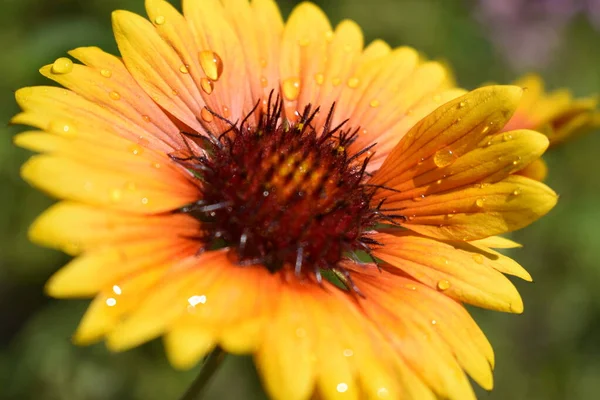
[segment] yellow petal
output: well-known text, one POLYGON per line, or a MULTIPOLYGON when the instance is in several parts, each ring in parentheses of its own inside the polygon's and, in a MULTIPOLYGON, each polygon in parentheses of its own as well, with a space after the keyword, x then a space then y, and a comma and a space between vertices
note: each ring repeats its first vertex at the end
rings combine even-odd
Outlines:
POLYGON ((372 237, 384 246, 372 250, 374 255, 434 289, 442 291, 447 295, 463 302, 486 308, 519 313, 523 311, 523 303, 514 285, 492 266, 496 263, 495 256, 488 253, 476 251, 475 247, 469 251, 451 243, 445 243, 407 233, 399 233, 395 235, 380 233, 372 237))
POLYGON ((479 239, 516 230, 525 227, 550 211, 557 202, 557 195, 545 185, 527 178, 512 175, 499 182, 492 184, 475 185, 461 190, 429 196, 413 207, 402 210, 407 219, 403 224, 410 229, 425 235, 441 239, 467 241, 479 239))

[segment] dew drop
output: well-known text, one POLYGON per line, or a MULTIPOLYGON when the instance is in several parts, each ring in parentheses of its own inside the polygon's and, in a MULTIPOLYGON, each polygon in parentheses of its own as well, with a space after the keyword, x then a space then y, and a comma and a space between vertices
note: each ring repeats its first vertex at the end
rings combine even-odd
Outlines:
POLYGON ((482 130, 481 132, 482 134, 486 134, 490 129, 490 127, 489 126, 485 126, 482 130))
POLYGON ((503 136, 503 141, 510 141, 512 139, 512 135, 508 133, 504 133, 503 136))
POLYGON ((516 166, 517 165, 518 165, 521 160, 521 157, 519 156, 511 163, 516 166))
POLYGON ((322 85, 324 82, 324 74, 320 73, 318 73, 314 75, 315 81, 318 85, 322 85))
POLYGON ((340 85, 341 81, 342 80, 338 77, 334 78, 333 77, 332 82, 333 86, 336 86, 340 85))
POLYGON ((51 121, 48 127, 48 131, 61 135, 68 136, 74 136, 76 135, 76 131, 73 126, 69 125, 68 123, 57 121, 51 121))
POLYGON ((341 393, 345 393, 348 389, 348 384, 341 382, 343 383, 339 383, 336 388, 337 392, 341 393))
POLYGON ((51 68, 51 72, 55 74, 66 74, 72 71, 73 67, 73 63, 72 60, 66 57, 62 57, 57 59, 56 59, 51 68))
POLYGON ((161 15, 158 15, 154 20, 155 24, 157 25, 161 25, 165 23, 165 17, 161 15))
POLYGON ((448 149, 444 149, 435 153, 434 156, 433 160, 436 166, 440 168, 450 165, 454 161, 456 157, 453 152, 453 151, 448 149))
POLYGON ((152 165, 155 169, 159 169, 161 168, 161 164, 157 162, 153 163, 152 165))
POLYGON ((442 291, 444 291, 450 288, 451 286, 451 285, 449 281, 444 279, 445 280, 439 280, 437 283, 437 288, 442 291))
POLYGON ((265 76, 261 76, 260 81, 261 86, 264 88, 266 88, 268 85, 268 80, 265 76))
POLYGON ((112 189, 110 193, 110 198, 112 202, 118 202, 122 197, 122 193, 120 189, 112 189))
POLYGON ((465 101, 461 101, 460 103, 459 101, 458 107, 459 109, 464 107, 466 106, 466 102, 465 101))
POLYGON ((262 58, 261 58, 259 62, 261 67, 264 68, 266 68, 268 64, 266 59, 262 58))
POLYGON ((282 88, 284 97, 288 100, 293 101, 297 99, 300 93, 300 82, 299 78, 295 77, 291 77, 284 80, 282 84, 282 88))
POLYGON ((142 115, 142 117, 143 121, 147 123, 151 122, 151 118, 147 115, 142 115))
POLYGON ((387 388, 383 387, 381 388, 379 388, 377 392, 377 397, 383 399, 385 399, 389 397, 389 391, 387 388))
POLYGON ((213 121, 214 118, 212 113, 205 107, 203 107, 201 111, 201 116, 203 120, 209 123, 213 121))
POLYGON ((512 192, 512 195, 517 196, 521 194, 521 189, 518 188, 516 189, 512 192))
POLYGON ((114 91, 112 91, 109 93, 109 97, 113 100, 118 101, 116 100, 120 100, 121 96, 118 92, 114 91))
POLYGON ((475 206, 479 208, 482 208, 484 205, 484 199, 480 198, 478 198, 475 202, 475 206))
POLYGON ((426 198, 425 194, 421 194, 421 195, 414 198, 413 197, 413 201, 414 201, 418 202, 426 198))
POLYGON ((149 199, 147 197, 143 197, 141 200, 141 202, 143 205, 147 205, 149 203, 149 199))
POLYGON ((113 307, 117 304, 117 300, 116 299, 111 297, 112 298, 108 298, 106 301, 107 306, 112 307, 113 307))
POLYGON ((353 78, 349 78, 347 82, 347 86, 350 88, 355 88, 358 86, 360 82, 359 78, 355 77, 351 77, 353 78))
POLYGON ((438 322, 434 319, 435 320, 431 320, 431 324, 434 325, 438 324, 436 323, 438 322))
POLYGON ((352 349, 351 349, 348 348, 343 350, 343 355, 346 357, 350 357, 354 355, 354 353, 352 349))
POLYGON ((143 148, 139 146, 136 144, 129 146, 129 151, 134 155, 141 155, 143 152, 143 148))
POLYGON ((112 71, 107 69, 102 69, 100 72, 100 73, 103 77, 108 78, 112 77, 112 71))
POLYGON ((223 106, 222 108, 223 112, 222 116, 225 118, 229 118, 230 114, 230 110, 227 106, 223 106))
POLYGON ((172 93, 173 96, 177 96, 178 95, 178 91, 174 89, 173 89, 171 93, 172 93))
POLYGON ((483 255, 479 254, 473 254, 472 258, 476 263, 481 264, 484 262, 484 258, 483 255))
POLYGON ((379 106, 380 105, 380 101, 375 99, 374 100, 370 100, 372 101, 368 104, 372 107, 375 108, 379 106))
POLYGON ((183 74, 188 74, 189 72, 189 65, 185 64, 180 66, 179 71, 183 74))
POLYGON ((442 180, 442 179, 438 179, 436 182, 436 184, 440 185, 440 183, 441 185, 443 181, 442 180))
POLYGON ((200 52, 199 53, 199 61, 202 68, 208 78, 213 81, 217 81, 220 77, 223 71, 223 64, 222 60, 218 54, 210 50, 205 50, 200 52))
POLYGON ((214 85, 212 81, 211 81, 207 78, 203 77, 200 81, 200 84, 203 91, 208 94, 211 94, 214 88, 214 85))

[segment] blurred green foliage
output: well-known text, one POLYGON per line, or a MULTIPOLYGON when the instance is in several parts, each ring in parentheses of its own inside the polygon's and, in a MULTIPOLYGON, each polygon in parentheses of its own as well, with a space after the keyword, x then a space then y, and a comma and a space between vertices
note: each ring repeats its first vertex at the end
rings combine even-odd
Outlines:
MULTIPOLYGON (((596 172, 600 171, 600 135, 596 132, 552 151, 547 157, 550 167, 549 184, 562 196, 559 204, 550 215, 513 237, 526 247, 511 254, 534 275, 535 284, 516 282, 526 304, 525 314, 518 316, 476 310, 472 311, 494 346, 497 354, 496 389, 488 395, 479 391, 480 396, 489 399, 594 399, 600 390, 600 248, 600 184, 596 172)), ((43 282, 68 258, 60 253, 35 247, 26 238, 27 225, 53 201, 24 184, 18 176, 19 166, 29 155, 11 144, 11 137, 23 127, 5 126, 0 136, 0 318, 0 399, 46 400, 175 399, 193 379, 196 370, 185 372, 174 371, 166 362, 161 343, 156 341, 124 354, 109 354, 102 344, 83 348, 73 346, 68 340, 86 306, 86 301, 54 301, 43 296, 43 282)), ((380 37, 393 45, 411 44, 429 57, 446 60, 453 66, 460 84, 470 89, 486 81, 509 82, 517 76, 490 43, 485 28, 473 18, 473 2, 432 0, 318 1, 335 24, 346 17, 355 20, 363 27, 367 41, 380 37)), ((12 94, 18 87, 49 83, 37 73, 37 69, 78 46, 97 45, 112 53, 117 53, 110 26, 110 12, 118 7, 143 14, 143 2, 139 0, 4 0, 0 5, 2 18, 0 64, 0 120, 7 121, 18 111, 12 94)), ((597 48, 600 37, 582 16, 571 23, 554 61, 540 71, 551 87, 568 86, 581 95, 600 91, 600 53, 597 48)), ((264 399, 250 358, 230 357, 211 385, 207 399, 264 399)), ((289 14, 294 2, 288 0, 280 2, 284 15, 289 14)))

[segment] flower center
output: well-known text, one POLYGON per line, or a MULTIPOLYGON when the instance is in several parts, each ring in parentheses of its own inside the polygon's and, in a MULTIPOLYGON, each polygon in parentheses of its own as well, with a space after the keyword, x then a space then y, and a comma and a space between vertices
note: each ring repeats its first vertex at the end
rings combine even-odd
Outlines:
POLYGON ((225 246, 230 248, 238 263, 242 265, 261 264, 273 272, 285 268, 293 268, 297 274, 313 273, 320 279, 320 270, 344 271, 338 263, 349 253, 368 250, 369 239, 363 236, 378 220, 379 214, 370 204, 374 189, 365 184, 365 169, 369 158, 359 160, 362 154, 349 155, 346 151, 356 134, 343 129, 343 125, 331 127, 333 107, 329 113, 323 128, 318 131, 311 124, 319 110, 312 111, 309 105, 296 123, 291 123, 283 117, 281 101, 275 101, 260 115, 258 126, 250 127, 230 122, 230 129, 224 134, 186 134, 202 147, 204 154, 177 160, 190 170, 201 180, 201 200, 181 209, 202 221, 204 230, 202 240, 207 250, 225 246))

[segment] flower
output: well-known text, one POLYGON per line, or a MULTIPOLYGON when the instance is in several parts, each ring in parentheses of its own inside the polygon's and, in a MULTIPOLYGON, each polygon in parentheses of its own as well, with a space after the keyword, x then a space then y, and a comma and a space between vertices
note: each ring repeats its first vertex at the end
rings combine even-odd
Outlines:
POLYGON ((500 132, 520 102, 522 90, 515 86, 489 86, 467 93, 454 87, 443 65, 422 60, 411 47, 392 48, 378 40, 363 48, 362 32, 354 22, 344 20, 333 31, 323 11, 308 2, 297 6, 285 24, 272 0, 184 1, 182 15, 164 0, 146 0, 149 20, 123 10, 113 13, 114 32, 122 59, 90 46, 69 52, 80 64, 64 57, 41 69, 42 74, 65 87, 27 87, 16 92, 22 111, 12 121, 41 129, 16 136, 17 145, 39 152, 21 168, 25 180, 63 201, 50 208, 30 227, 32 241, 78 256, 49 280, 46 291, 57 298, 94 297, 73 338, 81 345, 104 339, 111 350, 124 350, 163 335, 168 356, 174 367, 189 368, 217 345, 234 354, 253 354, 267 391, 275 399, 306 399, 315 393, 322 398, 475 398, 466 374, 483 387, 491 390, 494 356, 490 344, 464 308, 463 303, 508 312, 522 313, 524 303, 505 274, 532 279, 520 265, 495 250, 518 245, 495 235, 522 228, 548 212, 556 202, 556 194, 542 183, 513 174, 539 157, 549 144, 546 136, 530 130, 500 132))
MULTIPOLYGON (((543 80, 537 75, 529 74, 520 78, 514 83, 526 89, 521 102, 515 113, 504 129, 508 130, 519 129, 533 129, 546 134, 552 147, 562 143, 592 129, 600 127, 600 111, 597 107, 598 101, 597 96, 574 99, 571 93, 566 89, 560 89, 549 93, 545 93, 543 80)), ((547 166, 541 157, 519 173, 534 179, 543 180, 547 174, 547 166)))

